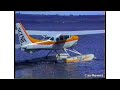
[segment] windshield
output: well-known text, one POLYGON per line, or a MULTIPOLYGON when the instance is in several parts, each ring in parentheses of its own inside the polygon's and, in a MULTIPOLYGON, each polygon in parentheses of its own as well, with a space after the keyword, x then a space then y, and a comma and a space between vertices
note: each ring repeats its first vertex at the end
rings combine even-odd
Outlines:
POLYGON ((69 35, 65 35, 64 38, 64 39, 68 39, 69 37, 69 35))

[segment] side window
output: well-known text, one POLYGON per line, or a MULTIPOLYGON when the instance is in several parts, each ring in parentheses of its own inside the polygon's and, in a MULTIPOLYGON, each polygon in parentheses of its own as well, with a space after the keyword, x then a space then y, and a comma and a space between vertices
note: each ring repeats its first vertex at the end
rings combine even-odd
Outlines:
POLYGON ((64 37, 62 36, 60 36, 60 40, 64 40, 64 37))
POLYGON ((56 38, 56 41, 59 41, 59 38, 56 38))
POLYGON ((64 36, 65 40, 69 38, 69 35, 66 35, 64 36))

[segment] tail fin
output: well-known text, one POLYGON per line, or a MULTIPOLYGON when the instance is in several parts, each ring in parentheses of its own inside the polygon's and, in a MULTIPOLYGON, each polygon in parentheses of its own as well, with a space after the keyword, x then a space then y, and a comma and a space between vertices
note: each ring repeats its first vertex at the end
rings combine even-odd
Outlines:
POLYGON ((32 43, 31 42, 29 38, 29 36, 25 29, 21 23, 16 23, 16 27, 18 32, 18 35, 21 46, 24 45, 32 43))

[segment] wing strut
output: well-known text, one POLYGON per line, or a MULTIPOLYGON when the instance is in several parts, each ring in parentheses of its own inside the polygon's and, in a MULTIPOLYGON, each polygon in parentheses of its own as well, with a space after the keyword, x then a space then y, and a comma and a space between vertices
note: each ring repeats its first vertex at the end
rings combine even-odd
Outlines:
POLYGON ((73 50, 67 49, 65 47, 64 51, 70 56, 67 52, 67 50, 76 54, 82 55, 82 54, 74 49, 73 50))

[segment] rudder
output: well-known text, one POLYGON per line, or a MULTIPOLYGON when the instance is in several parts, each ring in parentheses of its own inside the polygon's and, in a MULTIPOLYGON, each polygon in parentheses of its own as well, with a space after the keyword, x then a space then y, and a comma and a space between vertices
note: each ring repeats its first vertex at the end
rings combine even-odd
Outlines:
POLYGON ((29 40, 29 36, 25 29, 21 23, 16 23, 16 27, 18 32, 18 35, 21 46, 26 45, 31 43, 30 38, 29 40))

